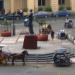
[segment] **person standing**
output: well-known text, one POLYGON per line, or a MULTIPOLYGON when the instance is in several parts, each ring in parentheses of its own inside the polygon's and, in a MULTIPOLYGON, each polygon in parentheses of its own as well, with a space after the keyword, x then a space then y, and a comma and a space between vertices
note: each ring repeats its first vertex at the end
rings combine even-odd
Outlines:
POLYGON ((51 34, 51 38, 53 41, 54 37, 54 31, 52 29, 51 34))
POLYGON ((47 33, 49 34, 51 32, 52 28, 50 24, 47 26, 47 33))
POLYGON ((32 10, 30 10, 29 19, 29 30, 30 34, 34 34, 33 27, 33 15, 32 10))

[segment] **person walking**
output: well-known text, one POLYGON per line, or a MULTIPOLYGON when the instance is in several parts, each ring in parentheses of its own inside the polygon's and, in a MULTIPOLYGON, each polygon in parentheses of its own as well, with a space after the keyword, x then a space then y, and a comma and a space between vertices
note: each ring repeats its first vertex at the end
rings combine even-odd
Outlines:
POLYGON ((30 34, 34 34, 33 27, 33 15, 32 10, 30 10, 29 19, 29 32, 30 34))
POLYGON ((51 34, 51 38, 53 41, 54 37, 54 31, 52 29, 51 34))

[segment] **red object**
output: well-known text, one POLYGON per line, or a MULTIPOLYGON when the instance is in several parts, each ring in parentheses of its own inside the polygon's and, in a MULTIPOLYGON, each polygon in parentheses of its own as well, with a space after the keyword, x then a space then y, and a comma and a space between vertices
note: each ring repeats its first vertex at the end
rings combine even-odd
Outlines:
POLYGON ((1 36, 6 37, 7 37, 11 36, 11 32, 5 31, 7 32, 1 32, 1 36))
POLYGON ((37 36, 37 40, 40 41, 48 41, 48 35, 46 34, 38 34, 37 36))
POLYGON ((23 48, 26 49, 37 49, 37 36, 35 35, 25 35, 25 36, 23 44, 23 48))

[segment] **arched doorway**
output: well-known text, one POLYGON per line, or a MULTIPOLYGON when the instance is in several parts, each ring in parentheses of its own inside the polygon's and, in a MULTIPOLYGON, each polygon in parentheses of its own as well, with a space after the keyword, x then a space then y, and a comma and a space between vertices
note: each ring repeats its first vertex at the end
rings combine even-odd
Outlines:
POLYGON ((4 1, 2 0, 0 0, 0 11, 3 9, 4 5, 4 1))

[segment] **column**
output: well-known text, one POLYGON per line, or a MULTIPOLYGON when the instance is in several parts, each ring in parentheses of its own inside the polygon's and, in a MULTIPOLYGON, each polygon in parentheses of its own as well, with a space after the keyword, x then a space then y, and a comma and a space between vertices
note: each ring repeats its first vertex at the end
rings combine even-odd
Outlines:
POLYGON ((25 8, 27 8, 27 0, 22 0, 22 6, 23 10, 25 8))
POLYGON ((51 0, 47 0, 45 1, 46 5, 47 6, 51 5, 51 0))
POLYGON ((75 0, 70 0, 71 6, 72 11, 75 12, 75 0))
POLYGON ((65 5, 66 7, 70 7, 71 5, 70 4, 70 0, 65 0, 65 5))
POLYGON ((15 0, 11 0, 11 12, 14 12, 15 10, 15 0))
POLYGON ((58 11, 59 7, 58 4, 58 0, 51 0, 51 6, 53 11, 58 11))
POLYGON ((23 7, 25 3, 23 5, 23 0, 11 0, 11 12, 13 12, 17 10, 18 9, 23 9, 23 7))
POLYGON ((34 11, 38 11, 38 0, 34 0, 34 11))
POLYGON ((11 0, 4 0, 4 6, 6 13, 10 10, 11 10, 11 0))
POLYGON ((27 0, 27 6, 28 10, 32 9, 34 11, 35 4, 35 0, 27 0))

